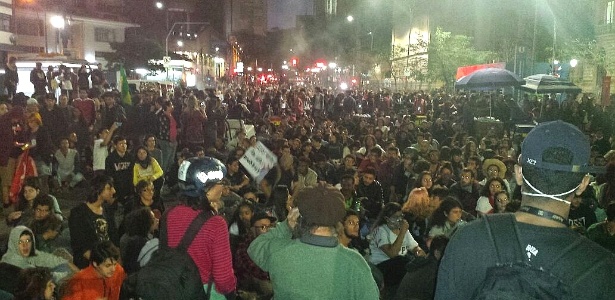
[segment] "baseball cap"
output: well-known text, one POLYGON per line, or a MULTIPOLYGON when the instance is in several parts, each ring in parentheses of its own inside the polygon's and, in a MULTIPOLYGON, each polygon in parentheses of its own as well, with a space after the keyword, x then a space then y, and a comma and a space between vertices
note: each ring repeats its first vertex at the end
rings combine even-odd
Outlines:
POLYGON ((522 166, 530 166, 542 169, 571 172, 577 173, 590 171, 589 163, 590 155, 590 143, 588 137, 574 125, 560 120, 539 124, 529 132, 522 144, 521 157, 521 162, 522 166), (558 164, 543 161, 542 156, 546 150, 554 147, 558 147, 566 149, 572 154, 572 160, 570 164, 558 164))
POLYGON ((276 218, 271 216, 264 212, 257 212, 257 213, 253 215, 250 221, 250 225, 253 226, 259 220, 265 219, 269 219, 271 223, 275 223, 277 220, 276 218))

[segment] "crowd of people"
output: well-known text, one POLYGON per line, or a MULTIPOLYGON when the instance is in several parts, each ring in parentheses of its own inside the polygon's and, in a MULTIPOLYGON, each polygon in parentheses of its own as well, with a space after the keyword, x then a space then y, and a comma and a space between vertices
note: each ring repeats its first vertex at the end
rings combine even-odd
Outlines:
MULTIPOLYGON (((119 102, 119 94, 85 82, 73 93, 63 90, 58 98, 42 81, 31 99, 19 94, 0 104, 0 181, 4 208, 8 210, 6 221, 12 229, 0 267, 0 289, 16 295, 49 299, 52 293, 67 299, 119 299, 122 280, 144 267, 163 238, 165 246, 176 247, 191 223, 203 211, 212 215, 187 249, 196 265, 205 288, 211 287, 212 299, 239 297, 247 299, 343 299, 434 299, 439 266, 450 238, 493 215, 509 212, 529 213, 524 201, 528 184, 535 185, 531 175, 520 178, 523 134, 513 132, 516 121, 541 123, 561 119, 581 129, 588 138, 588 177, 569 192, 554 190, 550 195, 572 198, 563 224, 615 253, 615 145, 611 111, 595 104, 590 94, 558 103, 555 97, 533 98, 526 96, 517 103, 503 94, 438 91, 397 93, 350 90, 341 92, 313 87, 227 85, 218 89, 197 90, 177 88, 172 92, 149 90, 133 95, 131 106, 119 102), (241 162, 245 152, 261 143, 277 156, 278 163, 260 180, 251 177, 241 162), (55 197, 79 191, 82 202, 65 217, 55 197), (254 128, 254 134, 244 129, 229 131, 227 119, 238 119, 254 128), (485 111, 498 126, 483 128, 474 120, 485 111)), ((453 287, 455 264, 448 262, 446 283, 453 287)), ((442 300, 455 293, 437 288, 442 300)), ((461 253, 449 256, 462 261, 461 253)), ((463 243, 471 243, 468 232, 463 243)))

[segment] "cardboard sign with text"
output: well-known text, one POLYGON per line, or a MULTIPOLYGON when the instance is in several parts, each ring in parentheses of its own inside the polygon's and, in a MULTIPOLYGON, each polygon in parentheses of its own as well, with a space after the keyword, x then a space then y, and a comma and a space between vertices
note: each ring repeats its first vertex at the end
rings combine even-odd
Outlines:
POLYGON ((244 167, 251 177, 259 184, 267 174, 277 163, 277 156, 272 152, 263 144, 259 140, 256 145, 247 149, 245 153, 239 161, 244 167))

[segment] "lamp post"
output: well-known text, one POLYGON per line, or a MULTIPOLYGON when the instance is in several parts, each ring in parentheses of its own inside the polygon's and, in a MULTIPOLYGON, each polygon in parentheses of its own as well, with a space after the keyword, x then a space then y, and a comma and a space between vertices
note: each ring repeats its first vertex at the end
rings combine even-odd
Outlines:
POLYGON ((373 44, 374 36, 372 31, 370 31, 369 30, 368 35, 370 35, 371 39, 370 44, 370 52, 374 51, 373 50, 373 44))
POLYGON ((156 8, 160 10, 165 10, 166 27, 166 30, 169 30, 169 10, 165 5, 163 2, 159 1, 158 0, 155 4, 156 8))
POLYGON ((57 16, 52 16, 50 19, 50 23, 53 27, 57 29, 57 33, 56 50, 58 53, 62 53, 63 51, 61 36, 61 30, 64 29, 65 25, 65 20, 63 16, 61 16, 55 15, 57 16))

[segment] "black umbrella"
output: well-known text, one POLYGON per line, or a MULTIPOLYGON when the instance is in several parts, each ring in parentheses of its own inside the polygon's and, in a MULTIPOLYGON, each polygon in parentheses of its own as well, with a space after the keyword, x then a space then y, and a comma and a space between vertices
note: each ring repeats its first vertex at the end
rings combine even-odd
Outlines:
POLYGON ((459 79, 455 84, 455 88, 470 89, 496 89, 504 87, 520 86, 526 82, 514 73, 505 69, 491 68, 484 68, 476 71, 459 79))
POLYGON ((525 78, 526 84, 519 87, 523 90, 540 94, 555 93, 580 93, 582 89, 575 85, 571 82, 551 75, 541 74, 533 75, 525 78))

